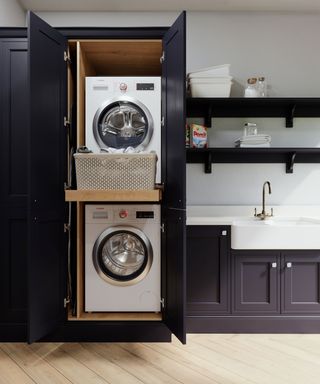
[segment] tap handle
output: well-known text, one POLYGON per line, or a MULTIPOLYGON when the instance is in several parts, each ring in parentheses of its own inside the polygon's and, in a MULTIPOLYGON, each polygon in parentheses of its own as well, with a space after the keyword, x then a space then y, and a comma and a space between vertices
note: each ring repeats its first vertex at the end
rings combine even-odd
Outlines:
POLYGON ((256 218, 257 214, 257 208, 254 208, 254 215, 256 218))

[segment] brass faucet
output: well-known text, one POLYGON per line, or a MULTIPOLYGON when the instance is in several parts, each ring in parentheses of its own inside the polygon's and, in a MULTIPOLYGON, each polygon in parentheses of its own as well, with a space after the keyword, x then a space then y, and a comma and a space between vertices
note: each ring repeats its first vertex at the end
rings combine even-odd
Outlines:
POLYGON ((271 185, 269 181, 265 181, 263 185, 262 202, 262 212, 258 214, 257 214, 256 209, 255 207, 255 212, 254 216, 259 218, 262 220, 264 220, 273 216, 273 208, 271 208, 271 213, 267 213, 265 209, 265 186, 268 186, 268 193, 271 194, 271 185))

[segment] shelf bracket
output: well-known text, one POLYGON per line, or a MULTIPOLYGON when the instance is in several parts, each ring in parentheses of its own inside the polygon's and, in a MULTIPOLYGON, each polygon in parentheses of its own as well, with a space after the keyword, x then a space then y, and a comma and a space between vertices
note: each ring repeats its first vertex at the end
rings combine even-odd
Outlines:
POLYGON ((289 158, 286 164, 286 173, 291 173, 292 175, 296 156, 296 152, 294 152, 289 154, 289 158))
POLYGON ((291 105, 289 111, 288 110, 288 115, 286 117, 286 128, 292 128, 293 126, 293 122, 296 106, 296 104, 292 104, 294 105, 291 105))
POLYGON ((211 103, 210 105, 209 103, 207 113, 204 119, 204 123, 205 127, 210 128, 211 128, 212 118, 212 112, 213 108, 211 103))
POLYGON ((211 174, 212 172, 212 152, 209 150, 205 155, 205 159, 204 170, 206 174, 211 174))

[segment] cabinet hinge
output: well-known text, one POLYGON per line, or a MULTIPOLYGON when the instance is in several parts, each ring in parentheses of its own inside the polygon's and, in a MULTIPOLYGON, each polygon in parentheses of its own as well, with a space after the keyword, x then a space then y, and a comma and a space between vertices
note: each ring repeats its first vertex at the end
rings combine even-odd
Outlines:
POLYGON ((165 307, 165 302, 164 298, 161 298, 160 301, 162 309, 163 308, 165 307))
POLYGON ((165 53, 163 50, 162 55, 160 58, 160 63, 162 64, 165 60, 165 53))
POLYGON ((161 232, 164 233, 165 231, 165 225, 163 224, 161 224, 160 229, 161 227, 161 232))
POLYGON ((66 223, 64 223, 64 233, 68 232, 70 229, 70 224, 66 223))
POLYGON ((165 120, 164 116, 162 116, 161 121, 161 125, 163 128, 165 124, 165 120))
POLYGON ((68 298, 64 298, 64 308, 65 308, 68 306, 66 305, 70 303, 70 299, 68 298))
POLYGON ((64 61, 68 63, 69 64, 71 64, 71 59, 69 54, 67 53, 69 52, 64 51, 64 61))
POLYGON ((227 236, 228 232, 227 234, 227 230, 223 230, 221 233, 222 236, 227 236))
POLYGON ((64 118, 64 126, 66 127, 70 127, 71 123, 70 119, 69 121, 68 119, 65 115, 64 118))

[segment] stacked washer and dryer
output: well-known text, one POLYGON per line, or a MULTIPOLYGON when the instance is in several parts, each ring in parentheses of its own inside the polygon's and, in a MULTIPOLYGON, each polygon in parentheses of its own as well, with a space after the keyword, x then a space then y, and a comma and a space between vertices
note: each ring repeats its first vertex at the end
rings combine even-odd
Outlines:
MULTIPOLYGON (((161 271, 160 228, 161 224, 160 205, 104 204, 85 205, 85 311, 94 312, 159 312, 161 297, 161 271)), ((113 151, 126 150, 133 152, 145 152, 156 151, 157 159, 156 183, 161 183, 161 77, 86 77, 86 146, 94 153, 99 153, 103 150, 113 151)))

